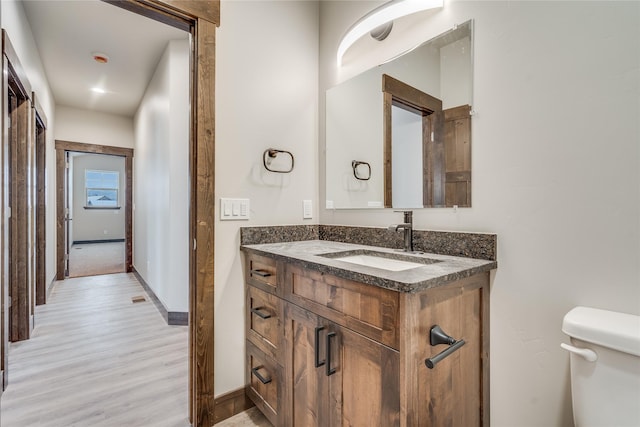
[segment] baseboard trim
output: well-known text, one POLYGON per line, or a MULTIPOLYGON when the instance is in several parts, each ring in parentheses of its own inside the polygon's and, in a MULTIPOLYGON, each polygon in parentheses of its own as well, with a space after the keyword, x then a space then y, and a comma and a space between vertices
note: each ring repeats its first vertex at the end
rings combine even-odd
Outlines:
POLYGON ((52 291, 54 287, 55 281, 56 283, 56 277, 54 273, 54 276, 47 287, 46 294, 46 302, 48 302, 52 291))
POLYGON ((126 240, 124 239, 104 239, 100 240, 85 240, 73 241, 73 244, 84 244, 103 243, 108 243, 123 242, 126 240))
POLYGON ((214 400, 214 424, 222 421, 246 410, 254 406, 253 402, 247 397, 244 386, 243 388, 223 394, 214 400))
POLYGON ((167 323, 169 325, 188 326, 188 312, 170 312, 159 299, 149 285, 139 273, 134 266, 132 272, 136 277, 145 290, 160 313, 167 323))

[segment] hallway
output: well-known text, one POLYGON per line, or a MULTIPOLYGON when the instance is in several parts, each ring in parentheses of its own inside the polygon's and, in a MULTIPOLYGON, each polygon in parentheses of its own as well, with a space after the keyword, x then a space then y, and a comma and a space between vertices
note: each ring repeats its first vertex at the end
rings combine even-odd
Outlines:
POLYGON ((3 427, 68 426, 156 426, 177 427, 188 426, 188 328, 183 326, 167 326, 133 274, 117 274, 69 279, 56 283, 47 304, 36 308, 36 324, 32 340, 10 344, 9 385, 2 397, 1 422, 3 427), (147 301, 134 303, 131 298, 143 295, 147 301))

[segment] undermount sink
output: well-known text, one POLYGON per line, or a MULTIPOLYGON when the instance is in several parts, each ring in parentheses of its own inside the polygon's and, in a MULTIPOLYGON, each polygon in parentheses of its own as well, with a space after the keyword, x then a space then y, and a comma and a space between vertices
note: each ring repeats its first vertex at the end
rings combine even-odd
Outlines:
POLYGON ((324 254, 322 256, 339 261, 396 272, 410 270, 440 261, 427 258, 411 257, 401 254, 363 250, 356 250, 352 251, 324 254))

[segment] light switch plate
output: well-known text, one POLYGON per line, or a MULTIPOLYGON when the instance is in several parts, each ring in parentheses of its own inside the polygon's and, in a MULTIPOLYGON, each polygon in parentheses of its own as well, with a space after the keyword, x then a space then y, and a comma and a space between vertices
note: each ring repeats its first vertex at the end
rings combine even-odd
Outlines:
POLYGON ((303 200, 303 219, 311 219, 312 217, 312 200, 303 200))
POLYGON ((249 220, 250 216, 250 199, 242 199, 220 198, 220 220, 249 220))

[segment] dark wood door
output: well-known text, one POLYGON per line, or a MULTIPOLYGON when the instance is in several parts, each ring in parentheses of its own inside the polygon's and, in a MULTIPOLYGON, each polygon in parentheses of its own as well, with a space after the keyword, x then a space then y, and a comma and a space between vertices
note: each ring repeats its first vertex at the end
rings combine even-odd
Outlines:
POLYGON ((445 160, 445 184, 446 206, 449 207, 456 205, 460 207, 471 207, 471 126, 470 105, 464 105, 453 108, 444 111, 444 138, 445 160))

